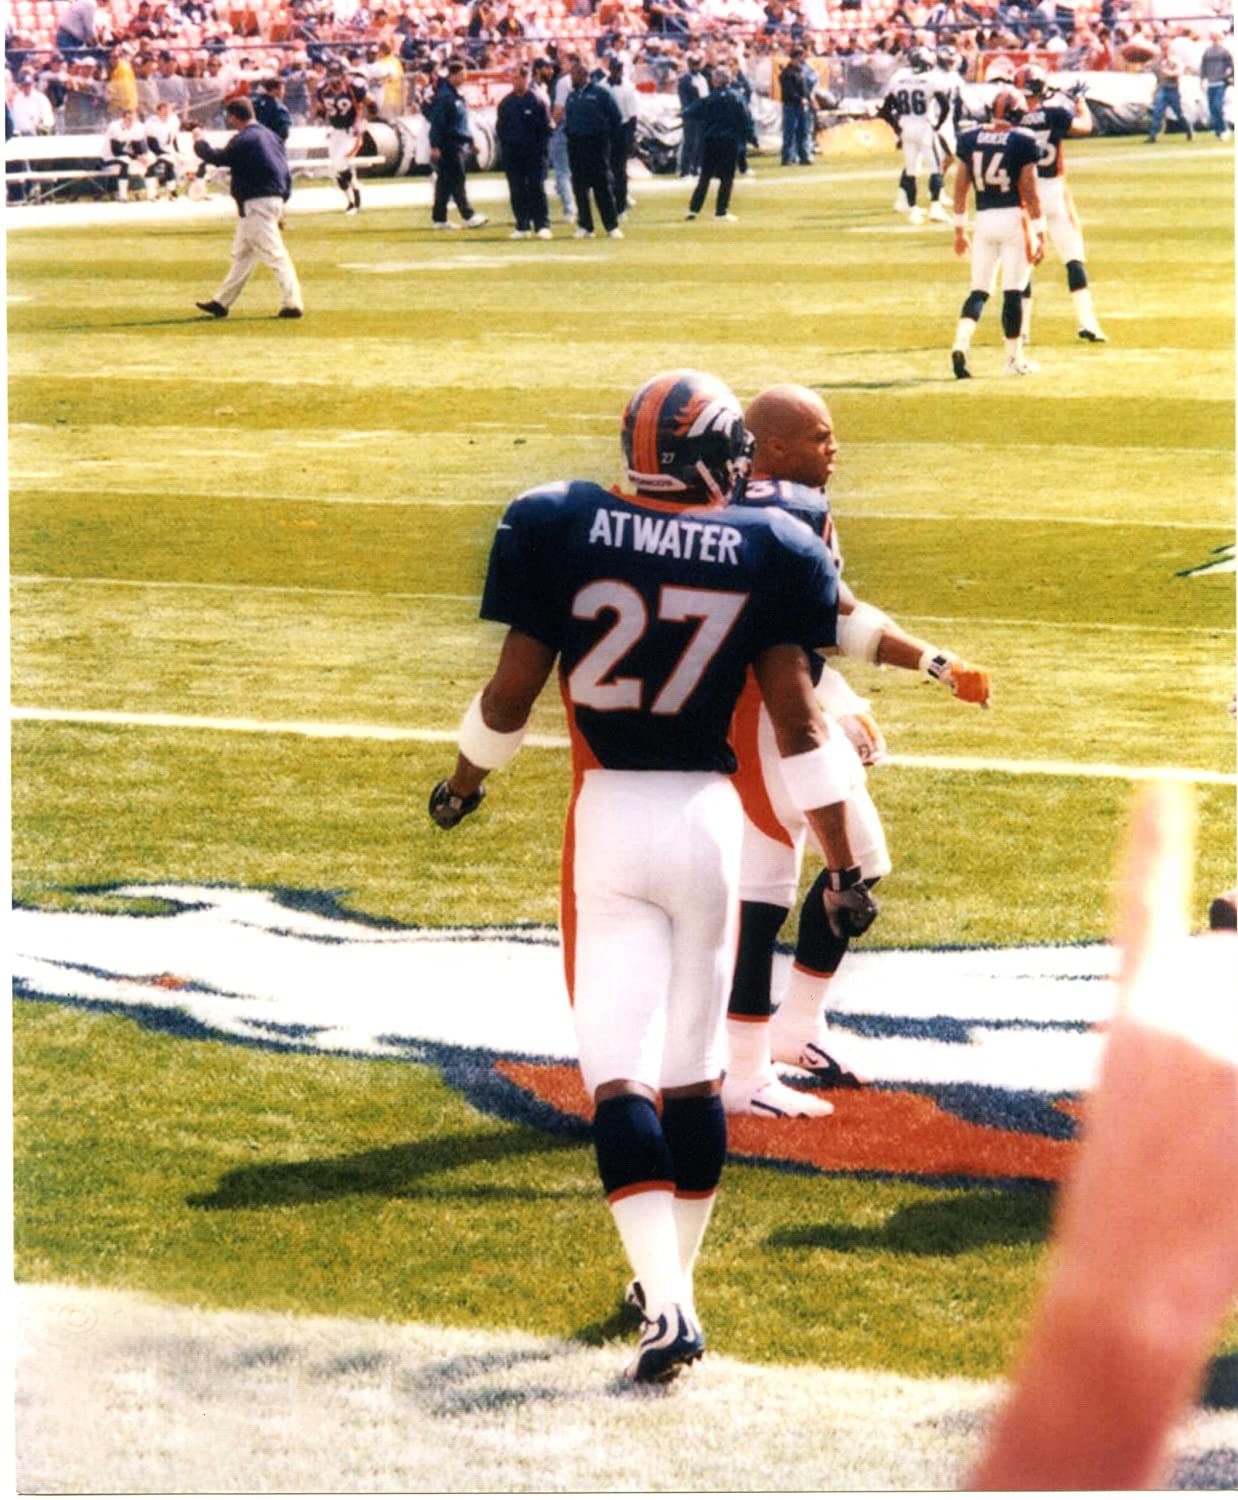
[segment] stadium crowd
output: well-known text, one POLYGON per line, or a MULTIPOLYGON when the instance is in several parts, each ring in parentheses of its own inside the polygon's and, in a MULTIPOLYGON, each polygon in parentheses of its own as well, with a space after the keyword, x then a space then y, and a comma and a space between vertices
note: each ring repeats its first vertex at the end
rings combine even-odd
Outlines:
POLYGON ((278 75, 293 125, 313 123, 313 102, 333 57, 367 81, 371 115, 392 119, 415 110, 433 94, 449 57, 462 56, 476 74, 496 73, 543 56, 562 67, 573 52, 623 57, 630 81, 643 92, 675 92, 698 53, 707 64, 740 67, 755 91, 778 98, 780 67, 793 46, 813 57, 823 87, 842 96, 879 91, 885 77, 918 40, 947 41, 957 50, 961 75, 980 80, 989 55, 1011 51, 1040 55, 1060 68, 1091 71, 1145 67, 1130 55, 1144 42, 1151 57, 1163 35, 1186 73, 1197 74, 1212 31, 1232 27, 1232 0, 1201 0, 1195 22, 1168 25, 1147 21, 1137 0, 726 0, 390 0, 389 7, 350 0, 154 0, 13 0, 7 12, 5 47, 6 138, 13 134, 99 132, 128 108, 145 121, 165 99, 183 122, 219 127, 227 99, 256 91, 261 79, 278 75))

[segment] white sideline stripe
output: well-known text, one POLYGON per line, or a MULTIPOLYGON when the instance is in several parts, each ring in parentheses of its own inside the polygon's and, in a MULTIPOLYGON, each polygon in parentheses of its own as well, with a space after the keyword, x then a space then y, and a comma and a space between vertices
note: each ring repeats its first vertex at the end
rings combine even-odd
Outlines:
MULTIPOLYGON (((124 713, 115 711, 58 709, 11 706, 10 720, 132 727, 181 728, 240 733, 288 734, 305 737, 455 744, 459 731, 373 725, 199 717, 159 713, 124 713)), ((1092 764, 1057 761, 1004 760, 962 756, 917 756, 889 755, 884 764, 901 767, 964 771, 993 771, 1014 775, 1097 778, 1137 781, 1161 780, 1214 785, 1238 786, 1238 775, 1179 767, 1128 767, 1112 764, 1092 764)), ((570 747, 569 738, 559 735, 529 734, 523 743, 534 748, 563 749, 570 747)))
MULTIPOLYGON (((480 603, 480 595, 436 592, 381 592, 361 589, 231 583, 179 580, 151 580, 65 575, 29 575, 13 574, 10 583, 28 585, 59 584, 141 589, 198 590, 229 593, 242 592, 321 597, 357 597, 378 601, 386 599, 480 603)), ((1162 625, 1150 624, 1057 622, 1046 620, 1010 619, 979 616, 923 615, 908 613, 900 617, 905 620, 931 623, 978 625, 1025 629, 1063 629, 1079 632, 1162 633, 1212 636, 1235 633, 1235 627, 1162 625)))

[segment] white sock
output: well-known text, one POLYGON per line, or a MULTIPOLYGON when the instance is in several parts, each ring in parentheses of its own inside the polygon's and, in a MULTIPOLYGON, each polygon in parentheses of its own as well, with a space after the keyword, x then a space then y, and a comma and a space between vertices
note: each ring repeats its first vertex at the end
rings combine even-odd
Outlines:
POLYGON ((127 201, 128 195, 128 183, 126 179, 121 179, 118 184, 117 192, 119 201, 127 201))
POLYGON ((674 1197, 673 1209, 678 1240, 680 1264, 686 1286, 689 1305, 694 1307, 693 1298, 693 1272, 696 1259, 711 1216, 716 1196, 715 1192, 703 1197, 674 1197))
POLYGON ((813 1038, 823 1024, 826 995, 832 976, 814 973, 793 964, 777 1015, 780 1028, 790 1026, 798 1034, 813 1038))
POLYGON ((957 325, 956 333, 953 350, 967 353, 970 349, 973 335, 977 325, 975 320, 968 318, 960 318, 957 325))
POLYGON ((729 1059, 728 1072, 732 1078, 753 1078, 765 1072, 771 1067, 769 1018, 727 1017, 727 1030, 729 1059))
POLYGON ((1005 337, 1004 342, 1007 357, 1010 359, 1019 359, 1021 351, 1021 339, 1017 336, 1014 338, 1005 337))
POLYGON ((1022 314, 1021 341, 1029 344, 1032 318, 1032 298, 1026 296, 1023 300, 1022 314))
POLYGON ((1097 325, 1093 305, 1091 292, 1089 286, 1071 292, 1072 299, 1075 305, 1078 328, 1095 329, 1097 325))
POLYGON ((609 1205, 631 1267, 644 1292, 646 1307, 652 1311, 668 1303, 691 1303, 680 1257, 680 1244, 673 1191, 662 1189, 649 1189, 620 1198, 609 1205))

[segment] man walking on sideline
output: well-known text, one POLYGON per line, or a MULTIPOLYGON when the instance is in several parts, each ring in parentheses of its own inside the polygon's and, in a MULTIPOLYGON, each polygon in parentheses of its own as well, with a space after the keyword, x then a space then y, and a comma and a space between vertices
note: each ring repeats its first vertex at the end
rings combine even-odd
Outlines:
POLYGON ((281 295, 280 318, 295 319, 303 315, 302 295, 297 275, 279 230, 280 217, 291 190, 291 177, 283 144, 271 131, 256 122, 250 101, 244 96, 229 101, 224 108, 225 120, 236 132, 225 146, 216 150, 205 141, 201 127, 194 129, 194 152, 202 162, 230 169, 231 192, 237 204, 239 217, 232 248, 232 263, 216 298, 195 305, 213 318, 225 318, 260 260, 274 271, 281 295))
POLYGON ((448 65, 447 76, 435 95, 430 115, 431 158, 436 170, 434 199, 432 211, 432 228, 436 230, 458 229, 457 225, 447 218, 449 201, 455 203, 467 228, 480 228, 488 222, 487 217, 476 213, 469 202, 465 180, 465 152, 471 144, 468 108, 461 91, 468 74, 463 61, 454 60, 448 65))
POLYGON ((734 222, 737 217, 728 211, 740 150, 754 135, 752 117, 741 95, 731 88, 731 76, 725 68, 715 67, 712 71, 712 91, 699 105, 697 118, 702 136, 702 158, 700 174, 692 195, 686 219, 695 219, 703 207, 711 181, 718 180, 715 219, 734 222))
POLYGON ((545 184, 547 151, 551 128, 549 112, 544 99, 530 87, 529 72, 522 63, 512 70, 512 91, 499 102, 496 119, 496 135, 501 151, 515 223, 511 238, 526 238, 535 233, 540 239, 552 238, 545 184))

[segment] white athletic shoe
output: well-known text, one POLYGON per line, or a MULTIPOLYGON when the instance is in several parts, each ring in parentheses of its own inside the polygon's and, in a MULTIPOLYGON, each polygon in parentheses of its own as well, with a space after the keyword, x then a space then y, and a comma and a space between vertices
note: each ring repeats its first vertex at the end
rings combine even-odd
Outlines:
POLYGON ((910 207, 904 194, 900 191, 894 202, 893 211, 899 214, 906 214, 910 212, 910 207))
POLYGON ((487 216, 474 213, 470 218, 465 221, 465 227, 469 229, 477 229, 486 225, 489 221, 487 216))
POLYGON ((706 1349, 703 1333, 691 1309, 672 1302, 653 1313, 645 1313, 644 1328, 636 1356, 626 1369, 625 1376, 636 1384, 665 1384, 676 1378, 683 1367, 700 1359, 706 1349))
POLYGON ((928 211, 928 219, 934 222, 947 223, 950 221, 949 216, 940 201, 933 201, 928 211))
POLYGON ((594 231, 576 227, 573 237, 576 239, 590 239, 594 237, 594 231))
POLYGON ((924 224, 926 220, 926 215, 923 208, 917 206, 909 210, 909 222, 913 225, 919 226, 924 224))
POLYGON ((729 212, 725 214, 714 214, 715 222, 729 222, 733 223, 738 222, 738 216, 729 212))
POLYGON ((625 237, 623 230, 618 227, 616 227, 608 232, 608 237, 615 239, 624 239, 625 237))
POLYGON ((866 1081, 839 1053, 840 1041, 845 1048, 845 1040, 833 1034, 823 1022, 813 1032, 794 1031, 789 1023, 779 1029, 776 1012, 770 1031, 772 1061, 802 1068, 814 1074, 818 1082, 829 1087, 859 1087, 866 1081))
POLYGON ((522 240, 530 237, 532 231, 515 229, 510 233, 509 238, 515 240, 522 240))
POLYGON ((553 238, 553 233, 549 227, 544 227, 535 231, 536 237, 545 240, 549 240, 553 238))
POLYGON ((1025 376, 1031 374, 1038 373, 1040 368, 1036 363, 1017 356, 1009 356, 1006 360, 1003 373, 1007 376, 1025 376))
POLYGON ((440 222, 434 221, 431 226, 434 231, 458 231, 461 226, 453 221, 446 221, 440 222))
POLYGON ((781 1082, 772 1070, 749 1078, 723 1078, 722 1099, 725 1112, 732 1115, 750 1115, 767 1118, 791 1118, 824 1117, 833 1113, 833 1105, 809 1092, 789 1087, 781 1082))

